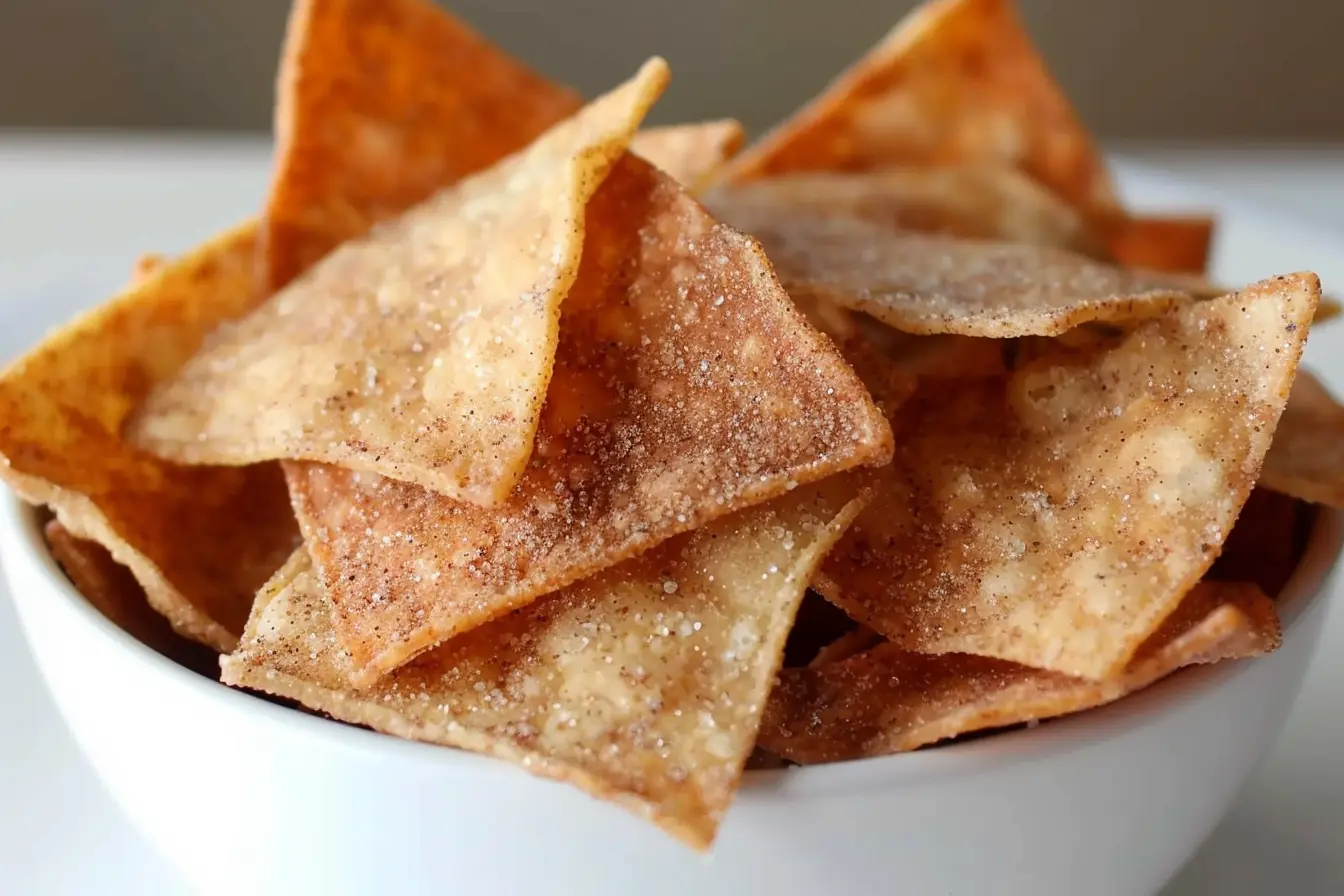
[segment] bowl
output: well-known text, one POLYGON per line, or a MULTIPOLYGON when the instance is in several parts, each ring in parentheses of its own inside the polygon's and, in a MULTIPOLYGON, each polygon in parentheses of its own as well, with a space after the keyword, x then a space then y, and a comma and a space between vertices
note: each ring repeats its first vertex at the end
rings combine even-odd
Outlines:
POLYGON ((687 894, 714 896, 821 894, 1147 894, 1159 890, 1208 836, 1285 720, 1316 643, 1344 530, 1344 514, 1320 512, 1300 565, 1279 599, 1285 628, 1283 648, 1268 657, 1182 671, 1149 689, 1107 707, 1029 728, 913 753, 840 764, 748 773, 712 854, 697 854, 624 811, 497 761, 454 750, 400 740, 319 718, 219 685, 164 658, 111 624, 70 585, 46 549, 37 512, 8 495, 0 503, 0 551, 25 635, 56 704, 83 752, 134 825, 202 893, 466 893, 687 894))

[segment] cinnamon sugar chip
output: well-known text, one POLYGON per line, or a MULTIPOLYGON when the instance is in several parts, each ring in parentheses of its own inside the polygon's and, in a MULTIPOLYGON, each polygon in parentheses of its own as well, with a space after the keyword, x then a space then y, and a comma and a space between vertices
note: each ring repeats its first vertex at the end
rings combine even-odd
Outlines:
POLYGON ((654 58, 631 80, 548 132, 523 152, 441 193, 365 238, 346 244, 244 319, 221 327, 178 375, 152 393, 137 417, 134 432, 139 444, 179 463, 242 464, 277 458, 320 460, 377 472, 484 505, 502 501, 515 486, 528 460, 554 357, 561 303, 575 280, 584 239, 583 210, 668 80, 666 63, 654 58))
POLYGON ((1344 509, 1344 409, 1317 378, 1304 371, 1298 374, 1260 474, 1260 484, 1274 490, 1313 503, 1344 509))
POLYGON ((1281 633, 1273 602, 1250 584, 1205 583, 1197 585, 1122 671, 1102 681, 1090 681, 989 658, 956 654, 932 656, 906 652, 889 643, 840 662, 812 668, 783 670, 769 701, 759 740, 762 748, 796 762, 811 764, 877 756, 909 750, 974 731, 1026 723, 1097 707, 1142 689, 1182 667, 1262 655, 1278 648, 1281 633))
POLYGON ((298 536, 279 468, 274 465, 233 469, 182 468, 128 445, 121 435, 122 421, 155 384, 173 375, 221 318, 243 313, 256 303, 253 275, 256 229, 251 222, 222 235, 185 256, 144 272, 120 295, 53 334, 0 375, 0 475, 25 501, 49 505, 70 534, 103 544, 144 586, 150 604, 182 634, 222 651, 231 648, 247 616, 253 594, 292 550, 298 536))
POLYGON ((459 747, 505 759, 539 775, 566 781, 651 819, 697 848, 708 848, 735 792, 802 595, 813 569, 862 505, 852 478, 835 477, 690 533, 428 652, 366 693, 352 691, 346 683, 355 669, 332 631, 326 598, 302 551, 260 594, 239 651, 222 661, 225 682, 286 697, 339 719, 397 735, 459 747))
POLYGON ((925 653, 970 653, 1099 680, 1114 676, 1211 564, 1254 483, 1287 395, 1319 292, 1315 275, 1299 274, 1259 283, 1238 294, 1182 307, 1139 325, 1113 348, 1089 353, 1063 349, 1019 367, 1005 380, 929 380, 895 415, 896 453, 871 506, 829 558, 815 587, 852 616, 907 650, 925 653))
POLYGON ((44 534, 52 555, 75 587, 103 616, 134 638, 162 655, 211 678, 217 677, 218 663, 217 654, 204 646, 181 638, 173 630, 169 622, 149 605, 145 593, 128 568, 118 563, 102 545, 75 536, 58 521, 53 519, 44 526, 44 534))
POLYGON ((918 167, 900 167, 862 173, 802 173, 717 187, 706 196, 706 204, 725 220, 745 219, 766 220, 800 214, 813 217, 827 215, 858 218, 900 230, 1060 247, 1105 260, 1107 250, 1076 209, 1014 169, 981 165, 918 167))
POLYGON ((864 171, 888 166, 971 163, 1017 168, 1084 212, 1117 207, 1117 200, 1104 160, 1056 84, 1022 26, 1009 0, 935 0, 916 9, 874 48, 808 104, 736 159, 727 178, 738 181, 805 171, 864 171))
POLYGON ((898 232, 877 224, 849 217, 759 214, 753 209, 737 208, 724 219, 760 239, 786 288, 794 295, 814 295, 870 315, 901 331, 922 334, 951 333, 969 336, 1002 338, 1027 335, 1055 335, 1087 321, 1126 320, 1150 316, 1189 298, 1192 290, 1204 294, 1192 277, 1135 272, 1108 266, 1065 250, 1025 244, 957 239, 952 237, 898 232))
POLYGON ((484 169, 525 146, 583 105, 577 94, 548 81, 510 57, 428 0, 295 0, 281 58, 275 116, 277 163, 265 214, 264 276, 272 291, 283 286, 341 243, 364 234, 372 225, 418 204, 441 188, 484 169))
POLYGON ((335 631, 352 656, 355 683, 367 684, 422 650, 712 519, 859 464, 883 464, 891 457, 891 430, 846 362, 794 309, 755 242, 716 222, 670 178, 633 155, 624 157, 588 206, 586 247, 578 279, 566 301, 561 340, 532 461, 514 493, 494 508, 474 506, 404 483, 325 465, 288 464, 292 495, 314 559, 336 608, 335 631))
POLYGON ((730 118, 696 123, 650 128, 635 135, 630 147, 631 151, 652 163, 676 179, 692 192, 698 191, 741 147, 745 139, 745 133, 740 123, 730 118))

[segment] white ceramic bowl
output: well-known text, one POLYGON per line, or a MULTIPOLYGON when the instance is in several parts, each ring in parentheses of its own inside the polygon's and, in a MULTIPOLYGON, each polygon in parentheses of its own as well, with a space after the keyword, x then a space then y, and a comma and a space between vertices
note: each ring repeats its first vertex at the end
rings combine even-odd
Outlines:
POLYGON ((1281 599, 1286 634, 1282 649, 1267 658, 1186 671, 1110 707, 1023 730, 917 753, 822 767, 749 773, 711 856, 696 855, 625 812, 497 761, 384 736, 306 715, 218 685, 170 662, 110 624, 71 587, 45 549, 35 513, 8 496, 0 502, 0 545, 22 625, 45 680, 80 746, 136 827, 202 891, 256 894, 434 893, 725 896, 807 894, 1149 894, 1161 887, 1209 834, 1286 718, 1317 639, 1331 572, 1344 537, 1344 516, 1320 513, 1307 553, 1281 599))

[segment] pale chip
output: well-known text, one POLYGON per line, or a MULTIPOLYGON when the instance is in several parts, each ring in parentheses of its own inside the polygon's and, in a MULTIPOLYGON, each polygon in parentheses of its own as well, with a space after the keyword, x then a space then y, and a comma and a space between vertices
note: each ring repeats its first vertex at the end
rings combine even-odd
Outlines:
POLYGON ((181 634, 220 650, 232 649, 246 619, 252 595, 293 550, 298 535, 278 466, 272 465, 235 469, 184 468, 131 447, 121 436, 122 421, 155 384, 174 374, 220 318, 243 313, 257 303, 253 280, 256 228, 251 222, 218 237, 189 254, 137 276, 124 293, 58 331, 0 375, 0 475, 24 500, 50 506, 69 533, 105 545, 117 561, 129 567, 146 592, 149 601, 181 634))
POLYGON ((910 750, 975 731, 1027 723, 1097 707, 1138 691, 1184 666, 1264 655, 1279 647, 1280 629, 1273 602, 1251 584, 1201 583, 1143 645, 1128 666, 1111 678, 1094 682, 990 658, 957 654, 934 656, 905 652, 888 643, 840 662, 804 669, 784 669, 770 699, 758 741, 762 748, 796 762, 812 764, 870 757, 910 750))
POLYGON ((862 504, 853 479, 838 476, 697 530, 427 653, 364 694, 346 685, 354 669, 330 628, 330 609, 302 551, 260 594, 240 650, 222 662, 224 681, 286 697, 345 721, 393 734, 482 752, 520 765, 536 774, 568 781, 654 821, 699 849, 709 846, 736 789, 780 662, 784 642, 811 573, 862 504))
POLYGON ((731 210, 723 219, 760 239, 786 289, 796 296, 815 296, 870 315, 899 330, 919 334, 947 333, 990 338, 1058 334, 1087 321, 1127 320, 1154 315, 1187 299, 1196 283, 1189 277, 1141 273, 1108 266, 1071 252, 1049 247, 902 232, 850 217, 759 214, 744 208, 731 210))
POLYGON ((1285 401, 1320 289, 1315 275, 1300 274, 1260 283, 1238 294, 1182 307, 1137 326, 1115 348, 1094 353, 1063 350, 1016 369, 1008 380, 930 380, 895 415, 896 455, 871 506, 828 559, 815 587, 851 615, 907 650, 925 653, 970 653, 1099 680, 1115 675, 1211 564, 1251 489, 1285 401))
POLYGON ((740 123, 729 118, 695 123, 651 128, 638 132, 631 142, 630 150, 653 164, 677 180, 693 193, 698 192, 741 147, 745 139, 745 133, 740 123))
POLYGON ((1298 374, 1260 474, 1260 484, 1281 493, 1313 503, 1344 509, 1344 409, 1317 378, 1304 371, 1298 374))
POLYGON ((167 619, 149 605, 145 593, 128 568, 118 563, 101 544, 74 536, 59 521, 52 519, 44 526, 44 534, 52 555, 75 587, 93 607, 114 624, 146 646, 184 666, 214 679, 218 674, 218 655, 209 648, 182 638, 175 633, 167 619))
POLYGON ((740 155, 729 168, 728 179, 738 181, 805 171, 864 171, 896 165, 984 164, 1019 169, 1085 213, 1117 207, 1115 192, 1103 158, 1047 70, 1008 0, 937 0, 917 8, 880 43, 802 109, 740 155))
POLYGON ((243 464, 278 458, 318 460, 369 470, 477 503, 493 504, 510 495, 528 461, 555 354, 561 304, 576 278, 584 239, 583 210, 668 80, 667 64, 654 58, 632 79, 547 133, 523 152, 438 194, 364 239, 347 243, 245 318, 222 326, 179 374, 152 394, 135 420, 138 443, 171 460, 188 463, 243 464))
POLYGON ((930 167, 899 167, 859 173, 809 172, 720 186, 706 195, 706 204, 723 219, 731 221, 738 217, 759 220, 796 215, 858 218, 901 230, 1060 247, 1105 260, 1107 250, 1079 212, 1038 184, 1014 169, 981 165, 954 165, 930 167))
POLYGON ((282 53, 275 118, 277 163, 265 214, 263 273, 271 290, 280 288, 346 240, 361 236, 373 225, 420 203, 439 189, 486 168, 529 143, 583 105, 576 93, 551 83, 507 55, 428 0, 295 0, 282 53))
POLYGON ((509 499, 490 509, 467 504, 409 484, 325 465, 288 463, 291 492, 314 559, 336 608, 335 631, 351 654, 356 684, 369 683, 427 648, 710 520, 847 468, 887 463, 892 450, 888 424, 842 356, 794 310, 756 242, 716 222, 670 178, 631 154, 617 165, 588 206, 586 247, 578 279, 566 300, 561 340, 532 463, 509 499))

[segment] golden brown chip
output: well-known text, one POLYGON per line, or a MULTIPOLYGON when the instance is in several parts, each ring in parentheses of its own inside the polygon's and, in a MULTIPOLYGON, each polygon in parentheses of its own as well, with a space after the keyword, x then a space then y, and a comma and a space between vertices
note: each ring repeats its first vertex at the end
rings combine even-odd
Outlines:
POLYGON ((218 677, 217 654, 204 646, 178 637, 165 617, 151 609, 144 591, 127 567, 119 564, 101 544, 75 537, 58 520, 50 520, 45 527, 44 533, 52 555, 79 592, 101 613, 125 632, 164 656, 211 678, 218 677))
POLYGON ((768 705, 758 741, 764 749, 800 763, 819 763, 876 756, 909 750, 974 731, 1026 723, 1101 706, 1147 686, 1184 666, 1263 655, 1277 648, 1281 636, 1273 602, 1251 584, 1204 583, 1196 586, 1158 631, 1148 639, 1123 671, 1103 681, 1089 681, 990 658, 957 654, 933 656, 905 652, 890 643, 840 662, 807 669, 784 669, 768 705))
POLYGON ((829 558, 815 587, 851 615, 907 650, 925 653, 970 653, 1099 680, 1116 674, 1210 565, 1251 489, 1287 395, 1320 287, 1315 275, 1300 274, 1260 283, 1238 294, 1182 307, 1138 326, 1117 347, 1092 354, 1065 350, 1016 369, 1008 380, 928 380, 893 420, 897 449, 872 505, 829 558))
POLYGON ((331 612, 303 552, 260 594, 240 650, 223 661, 224 681, 297 700, 312 709, 389 733, 473 750, 514 762, 539 775, 565 780, 652 819, 696 847, 707 848, 736 790, 803 591, 821 558, 862 505, 853 478, 835 477, 697 530, 427 653, 365 694, 346 685, 354 669, 330 627, 331 612))
POLYGON ((951 333, 969 336, 1001 338, 1036 334, 1053 335, 1092 320, 1124 320, 1150 316, 1189 298, 1190 278, 1136 272, 1108 266, 1076 254, 1049 247, 899 232, 862 220, 841 217, 757 215, 750 209, 735 209, 726 221, 760 239, 784 286, 795 296, 815 296, 869 314, 896 329, 917 334, 951 333))
POLYGON ((1217 220, 1209 216, 1169 217, 1117 215, 1103 222, 1100 227, 1105 234, 1109 251, 1116 263, 1126 267, 1177 273, 1202 274, 1206 270, 1217 220))
POLYGON ((948 334, 916 335, 895 330, 864 314, 855 314, 856 328, 870 344, 882 352, 889 365, 913 378, 953 379, 1001 376, 1007 373, 1004 357, 1005 342, 1001 340, 948 334))
POLYGON ((354 682, 365 685, 421 651, 693 527, 857 464, 884 464, 891 454, 891 429, 845 361, 794 309, 755 242, 716 222, 669 177, 633 155, 625 156, 587 207, 587 243, 578 280, 566 300, 562 336, 532 463, 516 490, 496 508, 469 505, 409 484, 325 465, 288 464, 291 492, 314 559, 336 608, 335 632, 353 656, 354 682))
POLYGON ((169 261, 163 256, 155 253, 147 253, 137 258, 128 286, 134 286, 159 272, 169 261))
POLYGON ((509 495, 527 464, 554 359, 561 303, 575 281, 584 239, 584 209, 668 80, 666 63, 654 58, 632 79, 550 131, 525 151, 447 190, 364 239, 346 244, 246 318, 223 326, 175 378, 153 392, 136 420, 138 443, 167 458, 184 463, 243 464, 278 458, 321 460, 376 472, 480 504, 497 503, 509 495))
POLYGON ((1019 169, 1081 210, 1111 209, 1118 203, 1103 159, 1055 83, 1008 0, 935 0, 916 9, 873 49, 801 110, 747 150, 731 164, 728 179, 738 181, 804 171, 863 171, 896 165, 987 164, 1019 169))
POLYGON ((477 172, 525 146, 583 105, 576 93, 552 83, 511 58, 428 0, 295 0, 281 60, 275 120, 277 163, 265 214, 264 272, 271 291, 278 289, 343 242, 364 234, 373 224, 403 212, 445 186, 477 172))
POLYGON ((1344 509, 1344 409, 1317 378, 1302 370, 1294 383, 1289 401, 1274 433, 1273 441, 1260 474, 1260 483, 1267 488, 1310 502, 1344 509))
POLYGON ((231 649, 246 619, 252 595, 291 552, 298 536, 278 465, 233 469, 183 468, 133 448, 121 436, 122 421, 154 385, 175 373, 218 319, 242 313, 254 305, 253 268, 256 229, 250 222, 138 280, 118 297, 58 331, 0 375, 0 476, 27 501, 49 505, 71 534, 103 544, 141 582, 153 607, 168 618, 178 632, 220 650, 231 649))
POLYGON ((856 217, 899 230, 1054 246, 1105 259, 1108 252, 1076 210, 1035 182, 1013 169, 980 165, 957 165, 916 168, 902 167, 862 173, 803 173, 718 187, 707 195, 706 204, 724 220, 766 220, 794 215, 856 217))
POLYGON ((741 147, 745 138, 745 133, 740 123, 730 118, 696 123, 652 128, 637 133, 631 143, 631 151, 652 163, 676 179, 692 192, 698 191, 741 147))
POLYGON ((1298 542, 1299 502, 1293 498, 1257 485, 1248 498, 1219 555, 1206 577, 1223 581, 1255 582, 1270 597, 1278 597, 1297 566, 1300 551, 1298 542))

